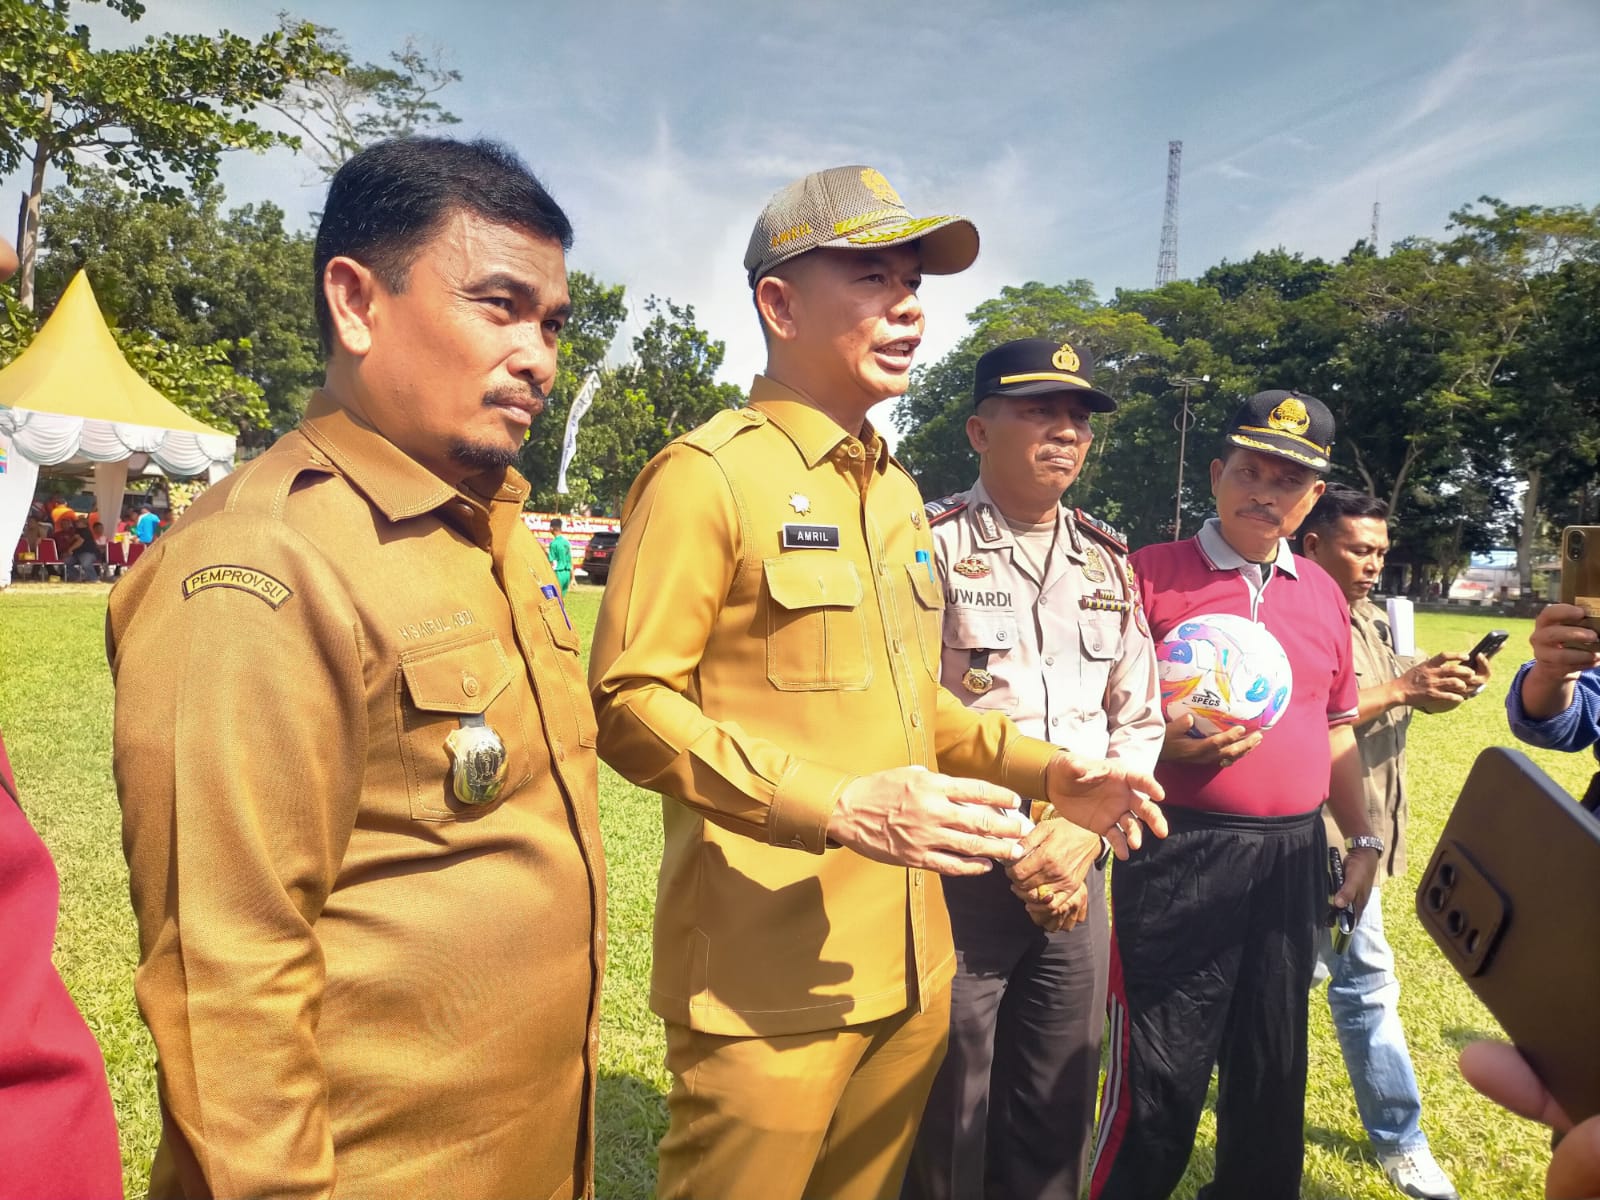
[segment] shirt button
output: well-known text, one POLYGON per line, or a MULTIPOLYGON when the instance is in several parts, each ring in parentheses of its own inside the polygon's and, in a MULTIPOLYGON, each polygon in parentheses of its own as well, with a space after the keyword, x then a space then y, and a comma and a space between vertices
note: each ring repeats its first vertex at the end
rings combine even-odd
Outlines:
POLYGON ((1093 639, 1088 644, 1089 651, 1097 653, 1101 650, 1101 642, 1097 639, 1093 639))
POLYGON ((1008 640, 1008 634, 1004 629, 996 631, 995 636, 996 641, 1002 643, 1008 640))
POLYGON ((1053 666, 1055 661, 1053 656, 1047 656, 1044 660, 1046 666, 1053 666))
POLYGON ((847 449, 848 456, 852 459, 859 459, 862 455, 863 451, 860 445, 852 442, 847 449))
POLYGON ((1059 726, 1060 722, 1059 716, 1053 716, 1051 719, 1051 726, 1059 726))
POLYGON ((896 654, 902 654, 904 650, 903 642, 897 638, 893 642, 893 649, 896 654))
POLYGON ((475 677, 468 673, 463 673, 461 681, 462 690, 465 695, 470 698, 477 696, 481 689, 479 682, 475 677))
POLYGON ((914 711, 911 715, 910 722, 914 728, 920 728, 922 723, 922 719, 919 711, 914 711))
POLYGON ((562 741, 558 738, 553 742, 553 747, 557 761, 564 761, 564 746, 562 741))

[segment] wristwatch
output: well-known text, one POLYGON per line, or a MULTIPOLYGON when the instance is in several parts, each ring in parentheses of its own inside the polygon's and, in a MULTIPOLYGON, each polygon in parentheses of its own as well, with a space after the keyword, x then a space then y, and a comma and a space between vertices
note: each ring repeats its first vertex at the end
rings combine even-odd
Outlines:
POLYGON ((1386 848, 1384 840, 1376 835, 1360 835, 1347 839, 1345 844, 1348 851, 1354 851, 1360 849, 1369 849, 1381 856, 1386 848))

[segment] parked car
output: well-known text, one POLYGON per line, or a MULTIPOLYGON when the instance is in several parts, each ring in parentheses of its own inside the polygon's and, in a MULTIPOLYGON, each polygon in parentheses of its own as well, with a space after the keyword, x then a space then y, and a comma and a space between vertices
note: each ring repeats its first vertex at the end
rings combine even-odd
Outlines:
POLYGON ((602 584, 606 581, 612 559, 620 534, 614 531, 602 531, 592 535, 585 550, 581 568, 590 581, 602 584))

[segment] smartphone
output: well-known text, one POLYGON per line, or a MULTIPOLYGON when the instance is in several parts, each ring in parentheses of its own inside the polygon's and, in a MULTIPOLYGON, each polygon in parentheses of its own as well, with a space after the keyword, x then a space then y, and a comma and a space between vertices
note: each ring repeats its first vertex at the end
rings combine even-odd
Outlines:
POLYGON ((1600 1112, 1600 952, 1600 889, 1600 818, 1586 811, 1520 752, 1498 747, 1484 750, 1476 760, 1418 886, 1416 904, 1420 922, 1472 990, 1488 1008, 1564 1110, 1576 1123, 1600 1112))
MULTIPOLYGON (((1345 953, 1352 938, 1356 923, 1355 913, 1348 909, 1335 908, 1331 905, 1324 921, 1331 931, 1331 942, 1334 952, 1341 955, 1345 953)), ((1343 890, 1345 883, 1343 858, 1338 847, 1333 846, 1328 848, 1328 886, 1330 898, 1343 890)))
POLYGON ((1467 656, 1468 665, 1472 663, 1481 656, 1486 661, 1493 658, 1501 649, 1509 637, 1508 630, 1492 630, 1482 638, 1467 656))
POLYGON ((1588 615, 1581 623, 1600 633, 1600 526, 1570 526, 1563 530, 1560 558, 1561 567, 1560 598, 1563 603, 1582 607, 1588 615))

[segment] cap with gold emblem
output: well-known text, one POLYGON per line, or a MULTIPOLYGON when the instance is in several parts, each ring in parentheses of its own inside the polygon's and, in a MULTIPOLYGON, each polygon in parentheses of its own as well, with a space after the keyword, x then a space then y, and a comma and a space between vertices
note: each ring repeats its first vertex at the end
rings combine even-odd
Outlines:
POLYGON ((1287 459, 1323 473, 1329 469, 1329 456, 1335 433, 1335 421, 1329 409, 1315 397, 1291 390, 1266 390, 1251 396, 1235 413, 1224 434, 1227 444, 1287 459))
POLYGON ((1094 388, 1092 382, 1094 359, 1090 353, 1067 342, 1041 338, 1031 338, 1008 342, 984 354, 978 361, 975 372, 973 397, 975 406, 991 395, 1023 397, 1057 393, 1071 393, 1079 397, 1091 411, 1106 412, 1116 411, 1117 403, 1111 396, 1094 388))
POLYGON ((770 199, 757 221, 743 261, 751 287, 781 263, 818 248, 868 250, 919 242, 924 274, 956 274, 973 264, 980 246, 977 230, 969 219, 959 215, 913 216, 889 181, 876 169, 858 164, 817 171, 783 188, 770 199))

